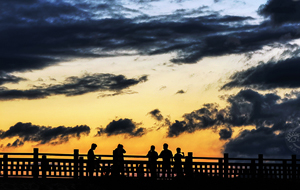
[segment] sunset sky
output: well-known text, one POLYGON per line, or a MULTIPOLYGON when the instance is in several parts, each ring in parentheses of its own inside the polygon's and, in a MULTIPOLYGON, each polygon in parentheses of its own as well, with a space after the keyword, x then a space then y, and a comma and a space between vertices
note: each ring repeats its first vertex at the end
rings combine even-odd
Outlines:
POLYGON ((230 157, 257 157, 257 154, 263 154, 267 157, 288 157, 296 153, 289 149, 286 143, 286 130, 299 128, 300 116, 300 1, 292 0, 123 0, 0 0, 0 143, 0 152, 32 152, 33 148, 38 147, 40 152, 72 153, 74 148, 86 154, 92 142, 98 144, 95 154, 111 154, 119 143, 123 144, 127 155, 145 155, 153 144, 160 153, 163 143, 167 143, 174 154, 177 147, 181 147, 183 152, 193 152, 194 156, 221 156, 224 152, 229 153, 230 157))

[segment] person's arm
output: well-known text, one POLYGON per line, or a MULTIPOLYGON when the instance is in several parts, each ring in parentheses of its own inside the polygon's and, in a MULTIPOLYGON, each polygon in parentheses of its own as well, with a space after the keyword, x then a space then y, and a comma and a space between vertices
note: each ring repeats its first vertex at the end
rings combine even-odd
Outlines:
POLYGON ((162 158, 163 154, 162 156, 163 152, 162 150, 161 152, 158 157, 158 158, 162 158))

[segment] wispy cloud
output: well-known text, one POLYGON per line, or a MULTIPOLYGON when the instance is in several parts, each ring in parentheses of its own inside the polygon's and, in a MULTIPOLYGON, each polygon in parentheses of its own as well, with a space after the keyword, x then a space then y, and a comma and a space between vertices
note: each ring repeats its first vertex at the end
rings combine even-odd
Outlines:
POLYGON ((152 111, 147 114, 149 114, 155 119, 159 121, 162 121, 164 118, 159 109, 156 109, 152 110, 152 111))
POLYGON ((0 71, 0 86, 7 83, 19 83, 20 81, 24 81, 27 79, 20 77, 14 76, 14 75, 3 72, 0 71))
POLYGON ((26 99, 34 99, 45 98, 49 96, 57 95, 74 96, 81 95, 92 92, 103 91, 113 92, 117 95, 122 94, 124 89, 126 89, 139 83, 147 81, 147 76, 142 76, 136 79, 128 79, 122 75, 118 75, 98 73, 96 74, 86 74, 80 77, 75 76, 69 77, 61 84, 46 85, 38 86, 34 86, 34 88, 26 90, 10 89, 4 88, 0 89, 0 100, 26 99))

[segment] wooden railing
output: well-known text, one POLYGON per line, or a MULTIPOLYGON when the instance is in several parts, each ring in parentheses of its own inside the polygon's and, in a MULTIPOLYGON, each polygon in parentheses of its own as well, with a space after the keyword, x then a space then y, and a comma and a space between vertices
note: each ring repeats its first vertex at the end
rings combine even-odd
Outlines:
MULTIPOLYGON (((187 166, 182 158, 183 177, 189 177, 193 178, 202 177, 233 178, 266 179, 264 178, 277 179, 300 179, 300 159, 296 159, 296 155, 292 155, 290 159, 264 159, 262 155, 258 155, 258 158, 231 158, 225 153, 223 158, 213 157, 192 157, 191 172, 189 176, 187 173, 187 166)), ((75 149, 73 154, 58 154, 40 153, 36 147, 32 153, 0 153, 0 177, 5 178, 69 178, 80 179, 88 176, 87 165, 87 154, 79 154, 79 150, 75 149)), ((124 177, 137 178, 147 178, 151 177, 148 160, 147 156, 124 156, 122 172, 124 177)), ((113 176, 112 173, 113 164, 112 155, 95 155, 102 157, 93 173, 93 177, 102 177, 113 176)), ((162 161, 157 160, 156 179, 161 179, 167 177, 162 175, 162 161)), ((178 176, 173 164, 171 164, 171 171, 168 180, 178 176)))

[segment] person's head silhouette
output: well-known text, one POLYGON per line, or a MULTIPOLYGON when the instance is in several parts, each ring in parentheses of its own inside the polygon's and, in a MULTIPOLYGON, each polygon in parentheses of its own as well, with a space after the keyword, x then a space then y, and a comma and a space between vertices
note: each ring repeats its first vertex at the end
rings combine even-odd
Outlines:
POLYGON ((91 146, 91 149, 94 150, 95 150, 97 146, 94 142, 91 146))
POLYGON ((155 146, 153 144, 151 147, 152 152, 153 151, 155 150, 155 146))
POLYGON ((169 149, 168 148, 168 144, 166 143, 164 143, 163 148, 165 150, 169 149))
POLYGON ((181 153, 181 148, 177 147, 179 148, 176 149, 177 153, 181 153))

